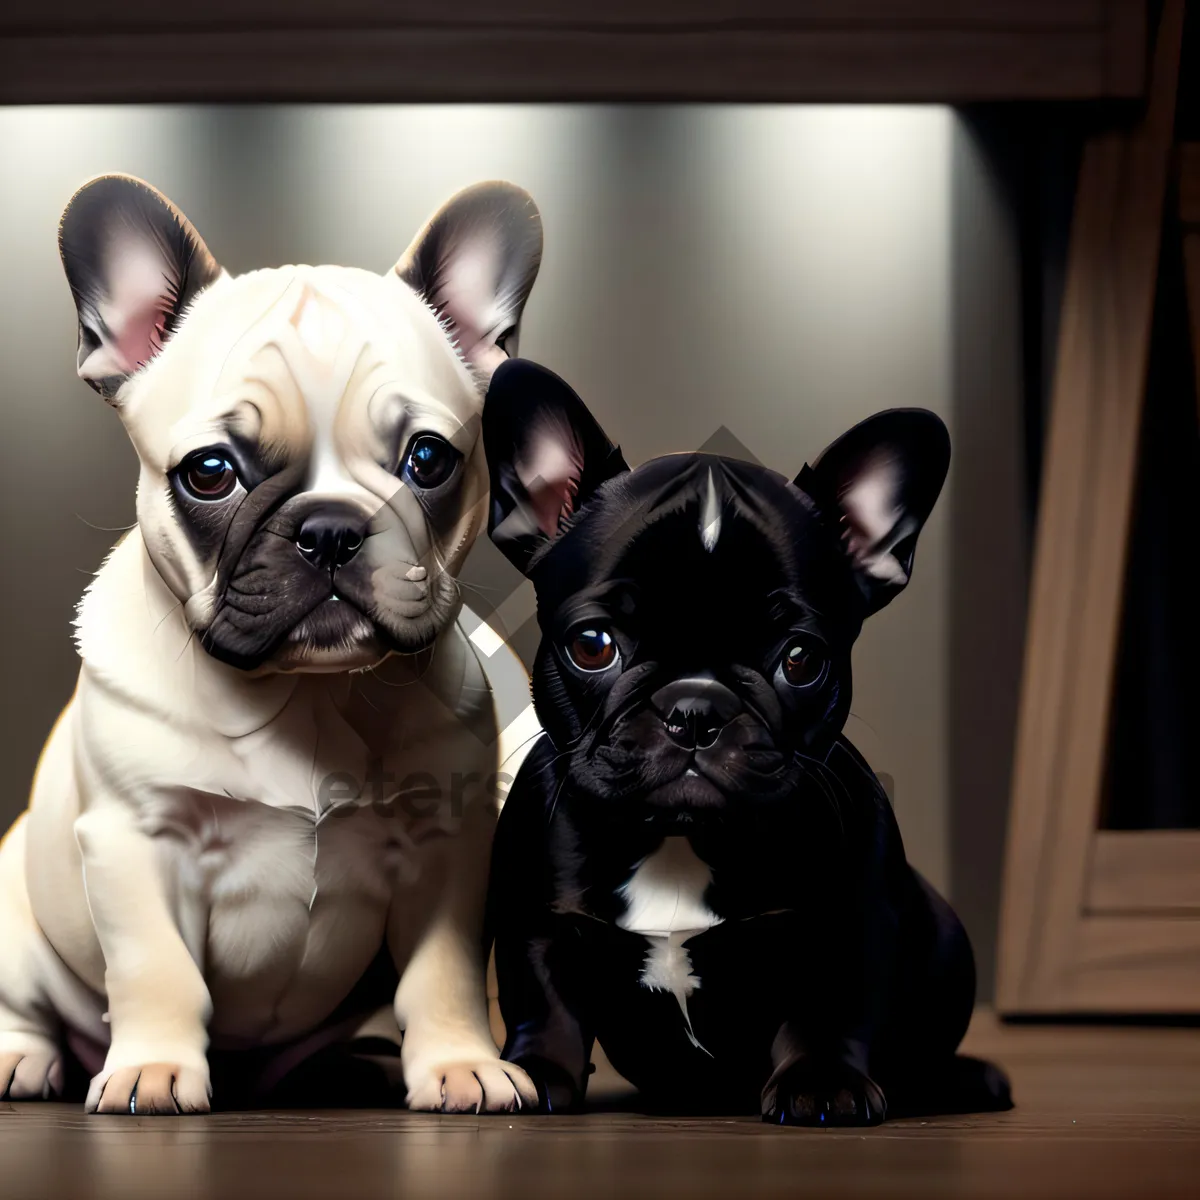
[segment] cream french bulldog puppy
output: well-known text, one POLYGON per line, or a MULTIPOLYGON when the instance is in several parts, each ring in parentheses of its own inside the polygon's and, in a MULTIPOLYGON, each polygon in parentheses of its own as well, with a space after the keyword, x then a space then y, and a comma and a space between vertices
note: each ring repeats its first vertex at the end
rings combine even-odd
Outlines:
POLYGON ((64 1039, 93 1075, 87 1110, 136 1114, 208 1111, 211 1095, 208 1049, 280 1046, 292 1057, 343 1034, 344 1000, 386 946, 399 976, 394 1000, 408 1104, 417 1109, 490 1112, 537 1101, 523 1071, 500 1062, 487 1023, 481 923, 498 787, 495 713, 487 675, 464 632, 455 575, 484 520, 488 485, 479 421, 488 376, 509 351, 541 258, 541 220, 529 196, 509 184, 483 183, 449 200, 386 275, 333 266, 289 266, 230 277, 170 201, 139 180, 107 175, 84 185, 63 213, 59 247, 79 316, 78 373, 117 410, 138 454, 137 524, 116 546, 82 600, 77 621, 80 681, 44 749, 27 810, 0 848, 0 1097, 50 1097, 62 1087, 64 1039))

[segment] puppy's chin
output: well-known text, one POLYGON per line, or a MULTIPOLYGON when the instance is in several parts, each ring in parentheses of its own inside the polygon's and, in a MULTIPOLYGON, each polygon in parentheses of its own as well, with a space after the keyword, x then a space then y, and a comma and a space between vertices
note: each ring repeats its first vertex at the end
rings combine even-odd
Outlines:
POLYGON ((730 800, 717 785, 693 768, 689 768, 676 778, 647 792, 641 801, 644 823, 667 827, 685 826, 700 822, 724 812, 730 800))
POLYGON ((595 760, 575 761, 568 770, 572 794, 584 799, 593 811, 617 822, 649 822, 666 825, 702 820, 724 812, 737 801, 722 786, 694 764, 659 761, 648 765, 650 769, 610 774, 606 770, 594 771, 595 760))
POLYGON ((299 622, 265 666, 276 671, 292 673, 303 672, 324 673, 366 669, 379 663, 391 652, 372 621, 353 605, 331 596, 299 622))
POLYGON ((252 607, 224 604, 206 627, 198 629, 200 644, 211 657, 252 676, 279 673, 329 673, 365 670, 377 665, 393 654, 412 655, 428 649, 457 617, 459 602, 457 588, 452 578, 441 576, 434 583, 431 597, 377 593, 348 578, 335 594, 328 591, 289 628, 278 623, 297 594, 282 585, 265 589, 272 601, 252 607))
POLYGON ((568 772, 572 793, 581 799, 591 812, 609 821, 680 831, 683 826, 751 819, 794 796, 799 780, 799 770, 784 754, 757 738, 745 748, 720 742, 693 752, 678 748, 656 733, 652 736, 582 748, 571 756, 568 772))

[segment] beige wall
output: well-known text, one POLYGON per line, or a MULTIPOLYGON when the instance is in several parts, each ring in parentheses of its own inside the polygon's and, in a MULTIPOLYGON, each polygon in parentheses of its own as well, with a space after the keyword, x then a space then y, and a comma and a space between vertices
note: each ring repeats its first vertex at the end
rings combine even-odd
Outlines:
MULTIPOLYGON (((0 109, 0 142, 8 159, 0 200, 0 256, 7 276, 0 321, 7 422, 0 448, 0 534, 8 583, 0 593, 4 672, 0 826, 19 811, 41 741, 72 686, 75 666, 68 632, 72 606, 114 535, 103 530, 132 520, 133 461, 115 417, 73 374, 75 322, 54 247, 56 219, 72 188, 92 173, 121 169, 148 177, 188 213, 220 260, 233 271, 301 259, 388 268, 427 213, 454 189, 483 177, 507 176, 532 190, 544 213, 547 247, 544 270, 529 307, 520 350, 572 380, 631 460, 705 444, 722 425, 766 465, 791 473, 848 425, 881 407, 915 405, 933 408, 955 429, 967 394, 954 368, 951 180, 956 118, 938 108, 534 108, 0 109)), ((950 884, 949 710, 951 550, 945 501, 924 534, 910 591, 870 624, 859 645, 852 735, 876 767, 895 776, 899 817, 912 860, 942 887, 950 884)), ((503 590, 510 581, 489 547, 478 550, 471 576, 503 590)))
POLYGON ((948 511, 947 727, 949 892, 974 941, 982 996, 992 994, 996 932, 1025 626, 1030 540, 1025 508, 1020 242, 1016 206, 1007 195, 1015 133, 995 119, 976 116, 955 121, 952 148, 951 330, 957 470, 950 490, 948 511))

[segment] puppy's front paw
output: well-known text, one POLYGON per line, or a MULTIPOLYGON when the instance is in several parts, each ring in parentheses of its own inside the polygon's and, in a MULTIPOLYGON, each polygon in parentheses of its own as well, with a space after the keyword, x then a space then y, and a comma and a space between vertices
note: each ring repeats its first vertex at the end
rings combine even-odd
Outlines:
POLYGON ((536 1111, 545 1114, 555 1114, 580 1110, 583 1104, 583 1093, 566 1070, 550 1060, 534 1056, 526 1056, 515 1059, 512 1065, 522 1068, 536 1089, 537 1097, 536 1111))
POLYGON ((801 1058, 774 1075, 762 1094, 762 1117, 765 1122, 789 1125, 818 1126, 822 1125, 859 1126, 879 1124, 886 1118, 887 1105, 883 1092, 872 1079, 845 1062, 801 1058))
POLYGON ((13 1035, 12 1045, 4 1045, 0 1038, 0 1100, 45 1100, 61 1093, 63 1080, 63 1066, 61 1054, 53 1043, 42 1039, 13 1035))
POLYGON ((88 1113, 132 1115, 173 1115, 206 1113, 210 1111, 211 1092, 208 1069, 163 1063, 148 1064, 107 1069, 92 1080, 85 1107, 88 1113))
POLYGON ((458 1061, 449 1061, 406 1071, 408 1109, 452 1113, 511 1112, 538 1105, 538 1093, 527 1075, 520 1067, 494 1058, 458 1061))

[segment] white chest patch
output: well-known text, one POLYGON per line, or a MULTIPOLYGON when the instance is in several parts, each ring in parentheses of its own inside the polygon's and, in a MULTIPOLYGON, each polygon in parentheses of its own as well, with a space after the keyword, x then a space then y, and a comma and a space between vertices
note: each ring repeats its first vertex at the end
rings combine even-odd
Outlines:
POLYGON ((687 1004, 688 997, 701 986, 701 980, 693 974, 691 960, 682 942, 722 922, 703 901, 712 877, 710 868, 698 858, 685 836, 667 837, 657 851, 642 861, 619 891, 627 906, 617 923, 620 928, 642 935, 649 944, 640 977, 644 988, 672 993, 678 1002, 692 1043, 703 1050, 692 1030, 687 1004))
POLYGON ((707 476, 706 498, 701 512, 699 530, 702 543, 707 551, 714 552, 721 533, 721 508, 717 495, 711 467, 707 476))

